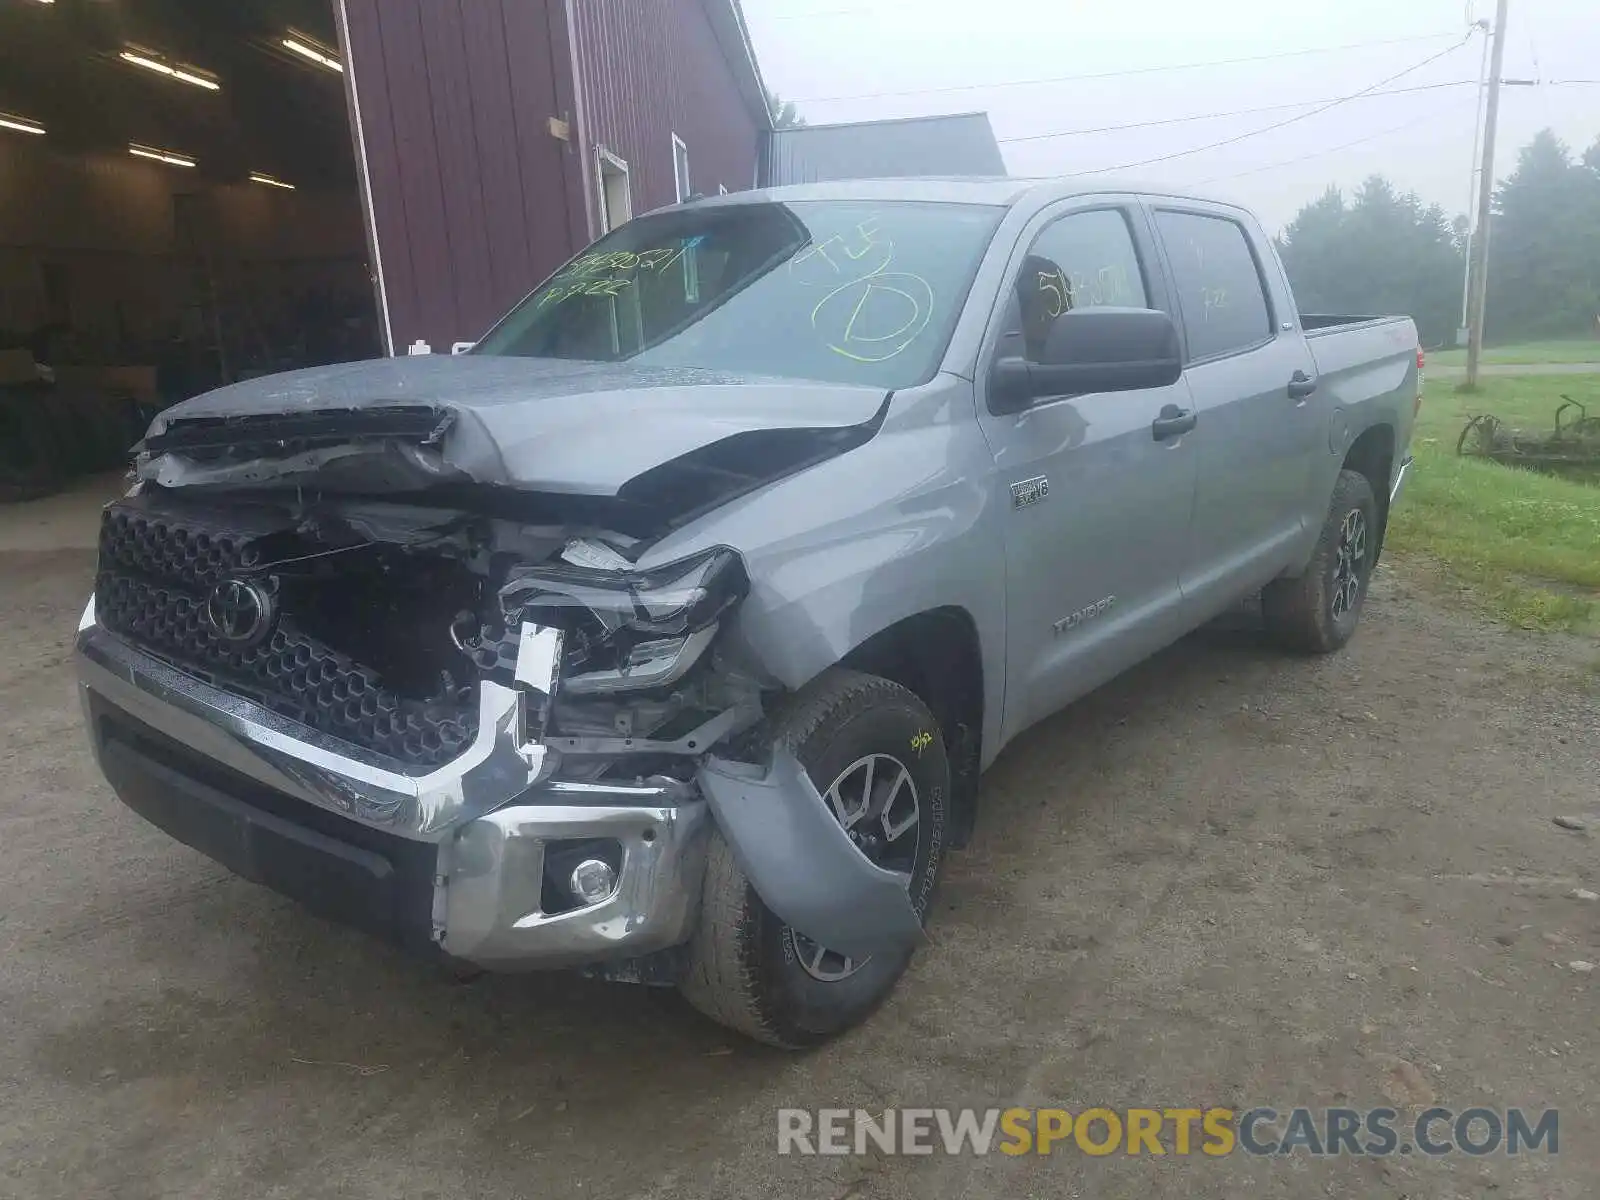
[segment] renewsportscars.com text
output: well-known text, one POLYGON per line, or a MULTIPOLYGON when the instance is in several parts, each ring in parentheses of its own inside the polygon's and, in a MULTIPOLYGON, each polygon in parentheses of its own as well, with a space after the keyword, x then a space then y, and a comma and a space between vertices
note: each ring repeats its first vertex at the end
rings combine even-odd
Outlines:
POLYGON ((786 1155, 1012 1155, 1064 1153, 1146 1155, 1354 1156, 1559 1153, 1559 1111, 1472 1107, 1459 1111, 1434 1106, 1408 1118, 1391 1108, 1276 1109, 1262 1106, 1239 1111, 1225 1108, 1092 1108, 1076 1112, 1062 1108, 954 1109, 778 1109, 778 1153, 786 1155))

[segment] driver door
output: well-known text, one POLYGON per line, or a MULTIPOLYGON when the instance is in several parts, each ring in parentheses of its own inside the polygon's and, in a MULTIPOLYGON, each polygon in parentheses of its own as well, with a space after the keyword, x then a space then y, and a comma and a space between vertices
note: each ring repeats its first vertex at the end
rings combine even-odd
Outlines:
MULTIPOLYGON (((1004 514, 1007 585, 1007 684, 1004 738, 1008 739, 1184 633, 1179 574, 1195 496, 1197 464, 1192 432, 1171 433, 1157 419, 1194 411, 1186 380, 1165 387, 1087 395, 1040 396, 1018 413, 997 412, 986 383, 980 384, 979 419, 996 459, 994 502, 1004 514)), ((996 358, 1018 354, 1037 362, 1050 321, 1069 309, 1095 305, 1171 309, 1142 207, 1133 202, 1043 213, 1022 239, 1012 265, 1012 283, 981 362, 981 377, 996 358)))

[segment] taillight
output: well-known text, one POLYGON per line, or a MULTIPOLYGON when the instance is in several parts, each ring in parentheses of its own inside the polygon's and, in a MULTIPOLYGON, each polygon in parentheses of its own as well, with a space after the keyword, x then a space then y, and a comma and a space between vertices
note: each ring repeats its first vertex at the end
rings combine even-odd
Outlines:
POLYGON ((1423 349, 1419 346, 1417 350, 1416 359, 1416 365, 1419 373, 1423 371, 1425 367, 1425 354, 1423 349))

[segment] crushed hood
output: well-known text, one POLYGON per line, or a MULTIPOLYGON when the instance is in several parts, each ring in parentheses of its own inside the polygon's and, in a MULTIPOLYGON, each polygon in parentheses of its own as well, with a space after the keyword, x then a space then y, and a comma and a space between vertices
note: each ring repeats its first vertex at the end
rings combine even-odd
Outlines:
POLYGON ((137 449, 139 477, 166 487, 208 486, 230 488, 293 486, 371 493, 411 492, 448 484, 495 485, 532 492, 604 497, 683 511, 714 503, 862 443, 877 431, 889 398, 883 389, 713 372, 541 359, 464 355, 389 358, 296 371, 234 384, 180 403, 158 416, 137 449))

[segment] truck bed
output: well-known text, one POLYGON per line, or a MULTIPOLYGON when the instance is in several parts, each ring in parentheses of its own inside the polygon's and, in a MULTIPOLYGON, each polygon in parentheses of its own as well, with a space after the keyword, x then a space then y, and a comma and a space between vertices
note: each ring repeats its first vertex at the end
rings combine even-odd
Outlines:
POLYGON ((1351 373, 1360 374, 1374 391, 1396 391, 1406 386, 1408 374, 1416 370, 1417 336, 1413 320, 1406 316, 1339 316, 1314 315, 1301 317, 1308 343, 1324 379, 1351 373))
POLYGON ((1347 428, 1389 427, 1392 431, 1390 486, 1391 495, 1403 472, 1419 395, 1418 338, 1413 319, 1403 316, 1313 316, 1302 316, 1308 346, 1317 365, 1320 393, 1347 428))
POLYGON ((1402 322, 1410 319, 1404 316, 1387 315, 1307 314, 1301 313, 1300 317, 1302 328, 1308 338, 1323 336, 1341 330, 1391 322, 1402 322))

